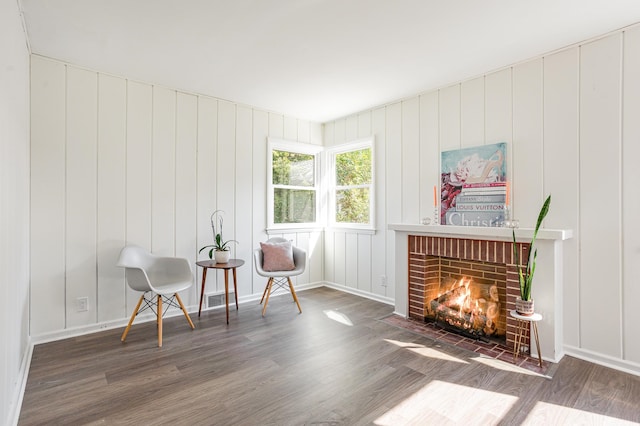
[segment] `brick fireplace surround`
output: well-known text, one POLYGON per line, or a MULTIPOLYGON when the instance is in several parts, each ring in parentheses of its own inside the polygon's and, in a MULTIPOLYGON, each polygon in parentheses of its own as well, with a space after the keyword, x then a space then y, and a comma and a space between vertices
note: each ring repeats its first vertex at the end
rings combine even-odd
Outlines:
MULTIPOLYGON (((395 253, 394 261, 388 265, 395 289, 395 314, 406 318, 419 316, 422 321, 424 316, 419 299, 421 291, 420 285, 428 284, 433 279, 435 272, 429 269, 429 263, 439 262, 438 258, 458 258, 501 264, 506 268, 507 298, 507 312, 515 307, 515 298, 518 294, 517 270, 513 262, 511 229, 486 227, 403 224, 391 224, 387 227, 394 232, 392 253, 395 253), (416 268, 414 272, 409 272, 412 264, 416 268), (412 301, 408 300, 411 291, 412 301)), ((556 363, 564 356, 562 331, 563 327, 563 309, 562 300, 564 273, 563 268, 563 242, 573 237, 572 230, 552 229, 541 229, 537 235, 536 246, 538 250, 537 263, 533 294, 535 301, 536 311, 544 317, 538 324, 542 356, 546 360, 556 363)), ((516 232, 518 246, 525 258, 534 229, 520 228, 516 232)), ((513 347, 514 325, 509 318, 506 328, 507 347, 513 347)), ((537 356, 534 345, 531 355, 537 356)))
MULTIPOLYGON (((408 258, 409 268, 408 297, 409 317, 419 320, 424 320, 427 306, 434 297, 434 292, 439 286, 442 274, 485 276, 489 279, 505 279, 506 285, 506 310, 503 310, 501 320, 506 322, 506 344, 509 349, 513 347, 516 328, 515 319, 508 315, 509 310, 515 309, 515 300, 519 293, 518 275, 511 242, 425 236, 409 235, 408 240, 408 258), (501 274, 495 269, 505 269, 507 274, 501 274), (485 263, 496 264, 493 268, 485 263)), ((520 257, 525 259, 528 254, 529 244, 517 243, 520 257)), ((523 343, 528 347, 529 341, 523 343)))

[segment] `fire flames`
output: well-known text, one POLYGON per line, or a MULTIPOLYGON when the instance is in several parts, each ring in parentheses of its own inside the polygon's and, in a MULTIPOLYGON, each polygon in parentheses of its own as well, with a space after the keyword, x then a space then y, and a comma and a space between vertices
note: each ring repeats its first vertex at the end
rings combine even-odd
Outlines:
POLYGON ((445 286, 445 291, 440 293, 437 298, 433 299, 430 304, 431 312, 436 321, 443 321, 452 326, 474 336, 493 336, 499 334, 497 324, 500 313, 500 303, 497 285, 474 284, 472 279, 464 277, 453 282, 447 290, 445 286))

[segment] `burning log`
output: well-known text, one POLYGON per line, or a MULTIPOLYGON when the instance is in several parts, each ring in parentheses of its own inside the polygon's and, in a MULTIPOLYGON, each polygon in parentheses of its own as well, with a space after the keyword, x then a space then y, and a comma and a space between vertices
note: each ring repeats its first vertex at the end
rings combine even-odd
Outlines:
POLYGON ((449 325, 473 336, 492 336, 498 332, 496 321, 500 311, 499 302, 496 296, 497 292, 493 285, 489 290, 487 299, 480 297, 472 298, 470 287, 471 280, 462 279, 448 291, 436 298, 430 301, 429 306, 430 315, 437 321, 444 322, 449 325))

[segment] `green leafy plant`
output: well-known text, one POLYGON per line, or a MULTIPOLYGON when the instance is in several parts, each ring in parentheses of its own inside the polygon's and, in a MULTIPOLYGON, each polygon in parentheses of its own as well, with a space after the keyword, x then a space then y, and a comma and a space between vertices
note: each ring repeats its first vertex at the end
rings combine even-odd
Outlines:
POLYGON ((549 195, 543 204, 538 216, 536 225, 530 245, 529 252, 527 259, 526 265, 522 266, 520 260, 519 253, 516 242, 515 229, 512 231, 513 237, 513 249, 515 262, 518 268, 520 289, 520 296, 523 301, 527 301, 531 300, 531 294, 532 282, 536 266, 537 248, 534 249, 534 244, 540 227, 544 219, 548 213, 551 200, 551 196, 549 195))
POLYGON ((211 225, 213 233, 214 244, 205 246, 200 249, 199 253, 208 248, 210 249, 208 253, 210 259, 213 258, 214 251, 229 251, 230 249, 229 244, 233 242, 238 243, 236 240, 224 240, 222 235, 223 223, 223 217, 224 211, 220 210, 215 210, 210 217, 211 221, 211 225))

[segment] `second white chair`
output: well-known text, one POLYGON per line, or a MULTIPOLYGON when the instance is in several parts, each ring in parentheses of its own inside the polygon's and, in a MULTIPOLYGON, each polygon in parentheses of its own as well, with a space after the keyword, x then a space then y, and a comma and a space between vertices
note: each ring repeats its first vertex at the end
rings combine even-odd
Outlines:
POLYGON ((287 289, 287 284, 300 313, 302 312, 291 278, 301 274, 305 271, 306 265, 306 251, 297 247, 291 245, 291 241, 278 237, 274 237, 261 244, 261 248, 254 251, 254 262, 257 273, 262 276, 268 278, 267 284, 263 293, 260 303, 264 303, 262 314, 264 317, 266 311, 270 295, 278 289, 287 289))

